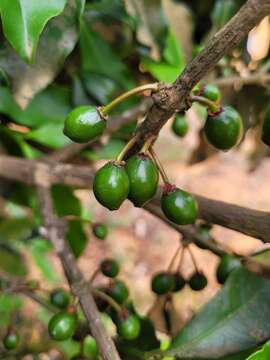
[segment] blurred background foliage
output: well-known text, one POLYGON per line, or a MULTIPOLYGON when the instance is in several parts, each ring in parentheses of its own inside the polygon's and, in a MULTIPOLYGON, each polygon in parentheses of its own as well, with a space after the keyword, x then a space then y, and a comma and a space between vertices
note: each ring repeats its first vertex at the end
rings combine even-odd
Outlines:
MULTIPOLYGON (((37 1, 30 1, 25 16, 18 6, 10 6, 8 1, 0 0, 0 11, 2 20, 0 54, 0 153, 33 159, 47 155, 71 143, 62 131, 65 117, 73 107, 83 104, 105 105, 116 96, 138 84, 155 81, 173 82, 206 41, 230 19, 244 2, 243 0, 195 0, 191 1, 155 0, 101 0, 91 1, 77 0, 37 1), (34 24, 32 14, 38 14, 34 24)), ((202 354, 212 358, 211 349, 216 348, 215 358, 234 352, 240 354, 221 358, 226 360, 246 359, 248 355, 241 350, 256 348, 260 341, 260 336, 248 336, 248 331, 252 332, 256 323, 258 332, 264 332, 262 338, 270 337, 269 320, 266 325, 262 314, 270 314, 269 299, 270 285, 268 280, 258 280, 256 276, 240 270, 221 293, 177 337, 172 347, 181 358, 197 359, 202 354), (219 312, 219 302, 228 302, 225 315, 219 312), (242 337, 237 334, 244 331, 239 320, 245 321, 247 329, 242 337), (203 334, 199 339, 192 339, 198 331, 203 334), (228 343, 235 336, 235 346, 228 343), (248 279, 250 287, 245 286, 248 279), (224 341, 224 348, 219 344, 224 341)), ((27 185, 10 183, 0 180, 0 200, 4 199, 0 214, 0 274, 3 278, 20 279, 24 283, 30 276, 27 259, 31 259, 40 270, 45 282, 52 286, 60 281, 50 256, 52 249, 50 244, 39 235, 38 229, 41 224, 35 189, 27 185)), ((253 33, 249 48, 245 41, 223 59, 209 76, 210 81, 219 78, 248 75, 268 65, 269 36, 263 41, 263 35, 253 33), (257 59, 258 46, 262 47, 261 56, 257 59), (255 51, 251 42, 258 42, 255 51)), ((236 88, 237 92, 223 90, 223 100, 236 106, 243 116, 246 128, 257 126, 266 107, 269 97, 269 86, 259 88, 255 85, 236 88)), ((83 163, 113 158, 122 148, 137 124, 132 117, 130 122, 102 140, 98 147, 94 144, 87 146, 78 162, 83 163)), ((53 187, 52 192, 56 211, 59 216, 72 215, 93 221, 93 215, 86 210, 72 188, 60 184, 53 187)), ((34 320, 25 318, 21 314, 24 298, 19 295, 1 293, 0 298, 0 334, 16 313, 18 326, 23 329, 23 324, 31 325, 34 320)), ((119 344, 124 358, 130 359, 160 346, 151 324, 145 320, 145 331, 137 342, 119 344)), ((66 237, 76 257, 81 257, 89 239, 84 221, 70 220, 66 237)), ((58 345, 64 359, 78 351, 78 344, 73 340, 58 345)), ((33 325, 43 332, 50 313, 41 308, 33 325)), ((118 115, 136 105, 140 99, 134 98, 117 107, 113 115, 118 115)), ((268 359, 269 349, 267 345, 257 354, 249 359, 268 359)), ((31 339, 32 345, 42 352, 38 339, 31 339)), ((204 112, 198 107, 198 113, 204 117, 204 112)), ((46 348, 49 338, 42 344, 46 348)))

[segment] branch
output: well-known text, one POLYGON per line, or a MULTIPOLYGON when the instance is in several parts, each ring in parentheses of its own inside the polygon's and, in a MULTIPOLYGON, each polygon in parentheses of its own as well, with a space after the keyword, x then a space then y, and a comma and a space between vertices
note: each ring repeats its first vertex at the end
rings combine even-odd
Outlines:
POLYGON ((58 218, 54 214, 54 209, 51 196, 50 189, 51 184, 50 179, 50 167, 44 163, 42 166, 37 167, 34 173, 34 178, 37 189, 41 212, 42 214, 43 224, 47 231, 47 235, 54 247, 62 264, 64 271, 72 292, 78 299, 85 316, 89 324, 91 331, 97 342, 100 351, 104 360, 120 360, 118 353, 112 340, 107 333, 102 323, 90 286, 83 276, 83 275, 78 267, 74 256, 65 240, 66 225, 64 221, 58 218))
MULTIPOLYGON (((0 158, 0 177, 11 180, 18 181, 31 185, 35 185, 35 178, 34 174, 40 169, 46 168, 46 174, 51 184, 56 184, 60 183, 81 188, 91 188, 94 176, 94 171, 88 166, 80 166, 68 164, 63 164, 45 163, 41 161, 31 160, 2 155, 0 158)), ((268 212, 250 209, 221 201, 209 199, 202 196, 196 195, 199 206, 200 214, 200 218, 210 223, 217 224, 256 238, 266 242, 270 242, 270 213, 268 212)), ((158 197, 150 203, 159 207, 159 199, 158 197)), ((176 227, 171 222, 170 225, 176 227)))
POLYGON ((270 80, 270 74, 266 73, 260 71, 250 75, 243 77, 235 75, 235 76, 226 77, 222 78, 218 78, 211 82, 222 88, 223 87, 235 87, 240 88, 245 85, 257 85, 266 86, 267 84, 270 80))
POLYGON ((158 93, 152 96, 154 104, 150 109, 145 120, 137 130, 137 141, 130 153, 136 152, 142 145, 147 138, 154 135, 158 135, 161 129, 175 111, 186 111, 190 106, 188 99, 189 95, 194 86, 209 72, 228 51, 237 45, 248 33, 251 29, 270 13, 270 0, 248 0, 241 8, 238 12, 222 29, 209 40, 208 44, 203 51, 198 54, 186 67, 183 72, 172 85, 164 85, 158 93))

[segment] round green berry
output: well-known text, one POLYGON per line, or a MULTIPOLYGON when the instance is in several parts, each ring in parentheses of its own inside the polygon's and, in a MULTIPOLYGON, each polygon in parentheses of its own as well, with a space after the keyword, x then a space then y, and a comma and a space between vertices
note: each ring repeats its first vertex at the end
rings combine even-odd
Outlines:
POLYGON ((107 226, 104 224, 100 223, 96 223, 95 225, 94 223, 92 229, 94 234, 98 239, 103 240, 107 237, 108 231, 107 226))
POLYGON ((184 137, 187 133, 189 128, 188 123, 185 116, 180 115, 176 115, 173 121, 172 125, 172 129, 175 135, 179 136, 180 137, 184 137))
POLYGON ((61 309, 63 309, 67 308, 70 302, 70 295, 63 289, 56 289, 52 291, 50 295, 50 300, 51 304, 61 309))
POLYGON ((186 283, 185 279, 183 277, 180 273, 176 272, 178 273, 174 273, 173 276, 174 285, 172 291, 175 292, 181 291, 184 287, 186 283))
POLYGON ((116 277, 118 274, 120 269, 118 264, 115 260, 111 259, 106 259, 101 262, 100 267, 101 272, 106 276, 112 278, 116 277))
POLYGON ((125 169, 129 179, 130 187, 128 197, 131 201, 136 207, 141 207, 154 196, 157 190, 158 181, 159 177, 159 173, 157 168, 152 159, 149 158, 148 155, 143 154, 139 154, 129 158, 126 162, 125 169))
POLYGON ((94 179, 93 188, 94 194, 97 200, 104 206, 110 210, 117 210, 128 196, 129 192, 130 185, 128 176, 124 168, 120 163, 116 162, 109 162, 100 169, 97 172, 94 179))
POLYGON ((48 326, 48 331, 52 339, 59 341, 67 340, 68 339, 72 337, 75 332, 77 324, 77 318, 75 313, 66 312, 65 310, 54 315, 50 320, 48 326))
POLYGON ((124 339, 128 340, 132 340, 136 339, 139 335, 140 334, 141 326, 139 318, 135 315, 130 314, 119 320, 118 325, 118 332, 120 336, 124 339))
POLYGON ((222 257, 218 266, 216 274, 218 282, 221 284, 224 284, 231 272, 236 269, 242 267, 240 259, 234 256, 227 254, 223 256, 222 257))
POLYGON ((104 119, 101 115, 99 111, 93 106, 79 106, 70 112, 65 121, 63 133, 67 136, 72 140, 79 143, 84 143, 89 141, 101 135, 106 127, 106 123, 104 119))
POLYGON ((221 96, 221 94, 219 88, 215 85, 211 84, 201 85, 199 92, 200 95, 210 100, 215 102, 220 100, 221 96))
POLYGON ((190 278, 189 281, 189 285, 192 290, 199 291, 203 289, 207 286, 207 279, 203 273, 199 272, 195 272, 190 278))
POLYGON ((120 304, 123 304, 127 299, 129 295, 129 291, 127 287, 123 281, 118 280, 113 283, 109 290, 109 294, 114 300, 120 304))
POLYGON ((218 149, 223 150, 228 150, 234 146, 238 143, 242 135, 243 126, 241 117, 237 111, 231 107, 227 106, 222 108, 220 112, 212 115, 208 115, 204 128, 204 131, 208 142, 218 149))
POLYGON ((98 349, 96 341, 91 335, 87 335, 84 339, 82 345, 82 352, 83 354, 86 358, 95 359, 98 357, 98 349))
POLYGON ((152 291, 158 295, 163 295, 173 290, 174 286, 174 277, 170 274, 166 272, 159 272, 153 276, 151 285, 152 291))
POLYGON ((5 349, 10 350, 17 348, 19 344, 20 340, 20 338, 17 332, 13 330, 11 331, 9 331, 5 336, 3 340, 3 344, 5 348, 5 349))
POLYGON ((170 185, 171 186, 165 185, 164 191, 161 200, 161 207, 163 212, 168 219, 173 222, 177 224, 182 225, 193 224, 197 218, 198 214, 198 208, 197 203, 194 197, 190 194, 180 189, 170 185))

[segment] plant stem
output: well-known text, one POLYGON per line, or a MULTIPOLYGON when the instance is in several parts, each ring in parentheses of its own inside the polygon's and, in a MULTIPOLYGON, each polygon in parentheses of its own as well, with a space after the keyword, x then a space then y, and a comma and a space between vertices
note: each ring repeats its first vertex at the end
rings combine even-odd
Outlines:
POLYGON ((118 314, 120 314, 122 313, 122 309, 120 305, 110 296, 105 293, 104 292, 97 289, 92 289, 94 295, 95 295, 100 298, 104 300, 112 307, 116 310, 118 314))
POLYGON ((142 153, 146 153, 153 143, 156 138, 156 136, 150 136, 145 142, 143 146, 140 151, 142 153))
POLYGON ((182 246, 181 243, 177 248, 172 258, 168 267, 168 272, 170 272, 173 268, 173 266, 177 257, 182 246))
POLYGON ((67 215, 62 218, 65 220, 70 221, 74 220, 88 223, 92 224, 93 222, 89 219, 84 219, 79 216, 75 215, 67 215))
POLYGON ((155 92, 159 90, 159 83, 154 83, 150 84, 145 84, 134 88, 122 94, 116 98, 108 104, 103 107, 101 107, 100 112, 101 110, 102 114, 106 115, 116 106, 121 102, 132 96, 136 94, 138 94, 147 90, 151 90, 155 92))
POLYGON ((93 282, 97 276, 100 272, 100 268, 98 267, 91 276, 89 282, 92 283, 93 283, 93 282))
POLYGON ((170 184, 169 178, 168 177, 165 171, 161 162, 157 156, 157 155, 152 147, 151 149, 150 147, 149 151, 160 173, 163 180, 164 184, 170 184))
POLYGON ((202 96, 195 95, 191 95, 190 98, 192 102, 198 102, 203 105, 208 106, 211 112, 211 113, 215 113, 219 111, 220 109, 220 105, 202 96))
POLYGON ((201 273, 200 272, 197 265, 195 257, 192 251, 188 245, 187 249, 189 253, 192 260, 194 266, 197 273, 201 273))
POLYGON ((135 136, 131 138, 119 154, 115 160, 119 162, 123 160, 126 154, 133 146, 136 142, 137 140, 137 136, 135 136))

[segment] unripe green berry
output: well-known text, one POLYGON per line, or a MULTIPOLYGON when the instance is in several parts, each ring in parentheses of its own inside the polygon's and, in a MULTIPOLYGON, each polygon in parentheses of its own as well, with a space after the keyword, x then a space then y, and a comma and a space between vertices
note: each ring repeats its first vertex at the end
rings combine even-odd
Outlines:
POLYGON ((111 259, 106 259, 101 262, 100 267, 101 272, 106 276, 112 278, 116 277, 118 274, 120 269, 118 264, 115 260, 111 259))
POLYGON ((94 223, 92 229, 94 234, 98 239, 103 240, 107 237, 108 231, 107 226, 104 224, 100 223, 96 223, 95 225, 94 223))
POLYGON ((106 123, 100 112, 93 106, 79 106, 70 112, 65 121, 63 133, 67 136, 72 140, 79 143, 84 143, 89 141, 101 135, 105 129, 106 123))
POLYGON ((83 341, 82 348, 82 352, 84 356, 88 359, 88 358, 92 359, 96 359, 98 356, 98 349, 96 341, 91 335, 87 335, 84 339, 83 341))
POLYGON ((48 326, 48 331, 52 339, 59 341, 67 340, 68 339, 72 337, 75 332, 77 324, 77 318, 75 313, 66 312, 65 310, 54 315, 50 320, 48 326))
POLYGON ((124 339, 129 340, 133 340, 137 338, 139 336, 141 328, 140 321, 138 317, 135 315, 131 314, 127 316, 126 316, 118 321, 118 332, 120 336, 124 339))
POLYGON ((119 281, 115 281, 111 286, 109 290, 109 294, 114 300, 120 304, 123 304, 127 299, 129 295, 129 291, 127 287, 123 281, 117 280, 119 281))
POLYGON ((222 257, 218 266, 216 276, 217 274, 217 279, 220 284, 224 284, 231 272, 236 269, 242 267, 240 259, 235 256, 234 256, 227 254, 223 256, 222 257))
POLYGON ((180 137, 184 137, 187 133, 189 128, 188 123, 185 116, 181 115, 176 115, 173 121, 172 125, 172 129, 175 135, 176 135, 180 137))
POLYGON ((159 272, 153 276, 151 285, 152 291, 158 295, 163 295, 173 290, 174 286, 174 277, 170 274, 166 272, 159 272))
POLYGON ((50 295, 50 300, 51 304, 59 308, 59 309, 63 309, 67 308, 70 302, 70 295, 63 289, 56 289, 52 291, 50 295))
POLYGON ((199 272, 196 272, 190 277, 189 282, 189 286, 190 286, 192 290, 199 291, 203 289, 207 286, 207 279, 203 273, 199 272))
POLYGON ((3 344, 5 348, 5 349, 10 350, 17 348, 19 344, 20 340, 20 338, 18 334, 15 330, 10 330, 5 336, 3 340, 3 344))

